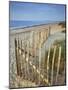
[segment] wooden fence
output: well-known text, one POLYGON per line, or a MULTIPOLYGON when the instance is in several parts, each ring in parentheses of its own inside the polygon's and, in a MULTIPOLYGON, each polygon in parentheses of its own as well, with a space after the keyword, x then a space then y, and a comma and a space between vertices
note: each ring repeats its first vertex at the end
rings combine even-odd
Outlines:
POLYGON ((16 59, 17 75, 21 77, 26 80, 28 80, 34 82, 39 86, 45 86, 56 85, 58 81, 59 74, 61 62, 61 52, 62 50, 61 46, 56 46, 56 45, 52 47, 49 47, 48 51, 47 49, 46 51, 45 45, 44 47, 41 43, 40 45, 41 41, 39 44, 38 48, 37 49, 35 44, 34 48, 32 47, 31 49, 30 44, 30 40, 23 40, 15 39, 15 49, 16 59), (56 53, 58 52, 58 54, 56 57, 56 53), (44 52, 44 56, 43 54, 44 52))

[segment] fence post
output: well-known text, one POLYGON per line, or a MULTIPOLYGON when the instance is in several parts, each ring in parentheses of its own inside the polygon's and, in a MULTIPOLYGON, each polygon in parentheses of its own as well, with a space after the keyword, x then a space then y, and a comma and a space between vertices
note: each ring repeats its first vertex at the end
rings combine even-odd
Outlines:
MULTIPOLYGON (((39 71, 41 71, 41 47, 39 47, 39 71)), ((39 86, 40 84, 40 73, 39 75, 39 86)))
POLYGON ((47 36, 50 36, 51 26, 49 26, 49 35, 47 36))
POLYGON ((27 41, 27 55, 26 59, 27 69, 27 77, 29 77, 29 66, 28 68, 29 64, 28 66, 29 62, 29 41, 27 41))
POLYGON ((24 45, 25 46, 23 41, 23 50, 22 57, 23 69, 23 75, 25 79, 25 52, 24 54, 25 50, 24 47, 25 49, 24 45))
POLYGON ((50 47, 49 47, 47 60, 47 79, 49 82, 49 63, 50 51, 50 47))
POLYGON ((20 57, 20 42, 18 38, 18 59, 19 71, 19 75, 21 78, 21 68, 20 57))
MULTIPOLYGON (((37 39, 38 41, 37 31, 35 34, 35 48, 34 49, 35 53, 34 51, 35 59, 34 57, 35 62, 34 60, 35 64, 35 69, 37 69, 37 56, 36 58, 37 52, 37 41, 38 43, 37 39)), ((34 80, 35 78, 35 83, 37 83, 37 74, 34 69, 35 76, 34 80)))
POLYGON ((38 83, 40 86, 40 74, 41 62, 41 44, 42 43, 41 39, 42 41, 41 37, 42 35, 40 31, 39 34, 39 83, 38 83))
POLYGON ((56 46, 55 46, 53 55, 52 64, 51 76, 51 86, 53 83, 53 77, 54 65, 55 56, 56 50, 56 46))
POLYGON ((25 67, 25 80, 27 77, 27 73, 26 62, 26 34, 25 32, 25 37, 24 48, 24 55, 25 55, 24 59, 25 67))
POLYGON ((16 38, 15 39, 15 50, 16 62, 17 71, 17 75, 19 75, 19 70, 18 59, 18 44, 16 38))
POLYGON ((21 72, 20 73, 21 75, 19 76, 22 76, 22 39, 20 42, 20 48, 19 52, 20 56, 20 68, 21 72))
POLYGON ((23 44, 22 40, 21 40, 21 73, 24 78, 24 74, 23 76, 24 72, 24 69, 23 71, 24 67, 24 59, 23 54, 24 56, 24 51, 23 52, 22 50, 24 50, 23 48, 23 44))
POLYGON ((59 52, 58 61, 57 70, 56 79, 56 83, 57 83, 59 71, 60 64, 61 56, 61 45, 59 48, 59 52))

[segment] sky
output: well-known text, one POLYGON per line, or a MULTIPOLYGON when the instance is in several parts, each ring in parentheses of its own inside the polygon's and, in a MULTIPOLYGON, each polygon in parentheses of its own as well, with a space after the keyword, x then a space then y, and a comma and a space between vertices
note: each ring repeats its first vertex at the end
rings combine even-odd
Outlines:
POLYGON ((46 20, 51 21, 65 21, 65 5, 61 4, 63 5, 55 4, 49 4, 43 3, 45 4, 39 3, 34 3, 24 2, 20 2, 10 1, 10 5, 9 3, 10 7, 10 20, 15 20, 30 21, 46 21, 44 20, 48 21, 46 20))

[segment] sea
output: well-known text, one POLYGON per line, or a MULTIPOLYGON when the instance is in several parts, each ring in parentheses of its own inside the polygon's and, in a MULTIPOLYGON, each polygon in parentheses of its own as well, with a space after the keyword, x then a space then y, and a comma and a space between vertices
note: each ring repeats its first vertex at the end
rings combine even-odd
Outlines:
POLYGON ((55 21, 18 21, 12 20, 14 21, 10 20, 9 22, 9 26, 11 29, 18 28, 22 28, 31 26, 44 24, 55 23, 55 21))

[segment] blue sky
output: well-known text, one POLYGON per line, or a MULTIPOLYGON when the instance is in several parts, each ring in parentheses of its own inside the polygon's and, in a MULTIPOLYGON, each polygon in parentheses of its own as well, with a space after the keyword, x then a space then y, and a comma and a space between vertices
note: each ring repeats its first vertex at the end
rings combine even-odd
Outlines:
POLYGON ((30 3, 26 2, 28 3, 22 2, 18 2, 10 1, 10 20, 22 20, 27 21, 25 20, 32 21, 43 21, 47 20, 52 21, 64 21, 65 19, 65 5, 52 4, 48 4, 34 3, 30 3))

